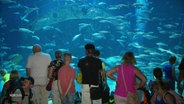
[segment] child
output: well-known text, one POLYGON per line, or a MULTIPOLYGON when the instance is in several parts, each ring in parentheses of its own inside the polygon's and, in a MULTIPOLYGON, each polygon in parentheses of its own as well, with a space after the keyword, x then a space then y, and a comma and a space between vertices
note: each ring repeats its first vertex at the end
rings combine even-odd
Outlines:
POLYGON ((74 69, 70 66, 70 63, 72 58, 71 54, 67 53, 65 53, 64 56, 64 66, 63 66, 59 69, 58 76, 58 85, 59 91, 61 96, 62 104, 74 104, 75 88, 74 81, 75 77, 75 73, 76 73, 74 69))
POLYGON ((22 86, 22 89, 17 89, 13 95, 12 93, 12 102, 16 102, 18 104, 37 104, 35 93, 33 89, 32 88, 34 84, 34 79, 31 77, 27 77, 25 78, 24 78, 22 86))

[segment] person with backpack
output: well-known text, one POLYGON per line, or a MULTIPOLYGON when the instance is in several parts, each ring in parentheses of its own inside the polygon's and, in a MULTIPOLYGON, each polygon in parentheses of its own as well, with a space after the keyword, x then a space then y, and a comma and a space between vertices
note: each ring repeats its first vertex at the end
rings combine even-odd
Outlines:
MULTIPOLYGON (((102 70, 100 72, 99 77, 100 85, 103 91, 102 92, 102 104, 108 104, 108 102, 110 98, 110 89, 107 82, 106 78, 105 69, 105 65, 103 61, 102 64, 102 70)), ((100 51, 96 49, 94 52, 94 57, 98 58, 99 60, 100 58, 100 51)))
POLYGON ((36 94, 35 93, 33 89, 32 88, 34 84, 34 79, 31 77, 25 77, 27 78, 23 78, 23 81, 22 86, 21 86, 18 88, 14 90, 16 91, 12 94, 11 95, 12 99, 11 97, 12 102, 15 102, 19 104, 37 104, 36 94))
POLYGON ((12 70, 10 73, 10 80, 5 83, 3 87, 2 93, 0 99, 0 104, 7 104, 8 103, 10 99, 8 98, 10 98, 9 94, 11 93, 11 89, 14 89, 12 88, 17 86, 16 82, 17 84, 19 79, 19 74, 17 70, 12 70))

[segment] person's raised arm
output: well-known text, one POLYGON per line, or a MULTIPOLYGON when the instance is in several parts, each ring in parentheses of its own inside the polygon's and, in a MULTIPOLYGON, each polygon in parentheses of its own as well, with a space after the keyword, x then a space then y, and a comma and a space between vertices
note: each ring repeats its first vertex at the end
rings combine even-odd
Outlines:
POLYGON ((118 71, 118 66, 115 67, 109 70, 106 74, 110 79, 117 81, 117 78, 112 75, 118 71))
POLYGON ((136 75, 141 81, 140 83, 135 86, 135 90, 136 89, 140 88, 144 86, 147 80, 144 74, 143 74, 136 66, 134 71, 136 75))

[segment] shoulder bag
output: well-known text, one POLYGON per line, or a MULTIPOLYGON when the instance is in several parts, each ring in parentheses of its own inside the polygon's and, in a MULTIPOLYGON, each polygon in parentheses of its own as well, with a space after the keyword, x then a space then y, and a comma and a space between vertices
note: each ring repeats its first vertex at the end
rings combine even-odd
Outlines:
POLYGON ((49 91, 51 91, 52 87, 53 79, 52 77, 50 80, 49 78, 49 81, 46 86, 46 90, 49 91))

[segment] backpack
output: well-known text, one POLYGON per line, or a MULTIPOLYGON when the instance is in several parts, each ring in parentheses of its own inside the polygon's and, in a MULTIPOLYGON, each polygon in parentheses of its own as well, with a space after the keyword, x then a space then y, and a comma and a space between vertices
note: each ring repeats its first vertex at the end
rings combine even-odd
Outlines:
POLYGON ((178 68, 180 70, 184 70, 184 59, 183 57, 178 68))
POLYGON ((151 97, 152 97, 149 91, 144 87, 137 89, 143 91, 144 97, 142 102, 140 103, 143 104, 151 104, 151 97))
POLYGON ((82 73, 81 72, 77 74, 76 80, 78 84, 82 84, 82 73))
POLYGON ((110 89, 107 83, 106 82, 103 86, 102 100, 102 104, 103 103, 109 102, 110 96, 110 89))
MULTIPOLYGON (((6 95, 4 96, 6 96, 4 100, 3 99, 3 104, 6 102, 9 102, 7 103, 12 104, 12 96, 16 96, 14 94, 17 89, 19 89, 21 92, 22 96, 22 100, 23 100, 25 96, 26 96, 24 91, 22 87, 22 85, 19 79, 11 79, 7 85, 6 87, 7 89, 6 95)), ((30 98, 31 99, 33 95, 31 88, 29 91, 30 92, 29 99, 29 104, 31 104, 30 98)))

